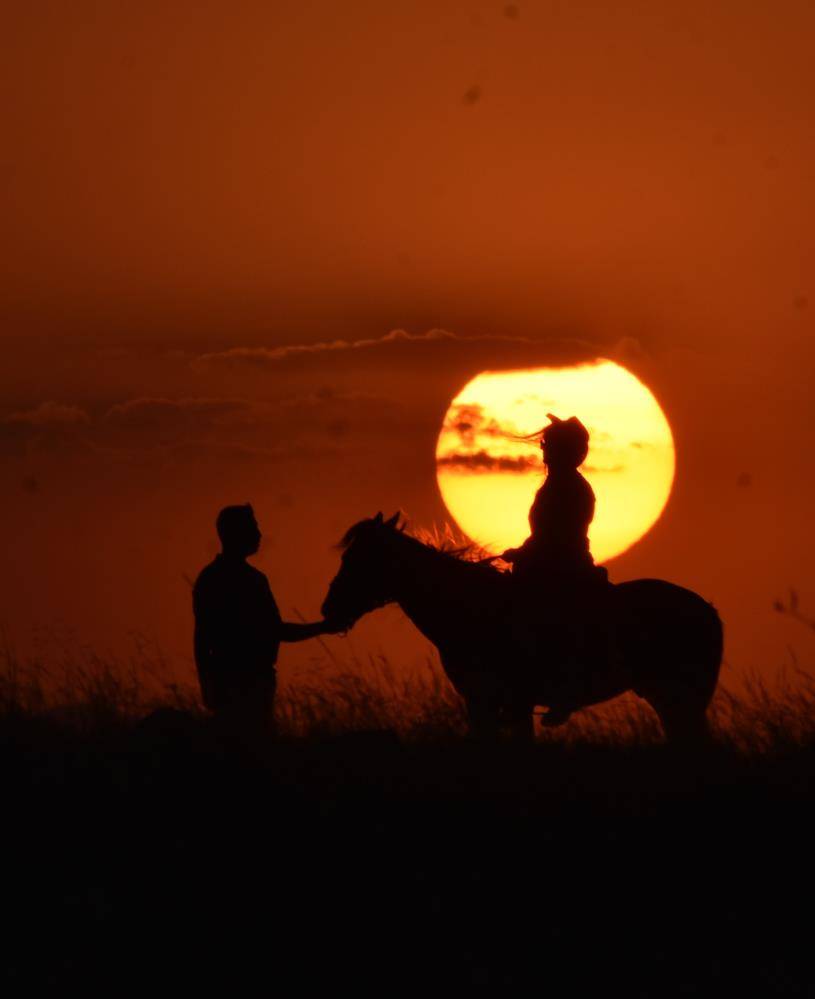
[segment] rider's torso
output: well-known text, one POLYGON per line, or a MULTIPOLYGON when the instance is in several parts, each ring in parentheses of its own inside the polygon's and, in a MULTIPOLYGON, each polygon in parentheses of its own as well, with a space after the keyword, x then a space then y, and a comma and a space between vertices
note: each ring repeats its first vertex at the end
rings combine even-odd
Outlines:
POLYGON ((594 515, 595 497, 590 485, 576 469, 565 472, 550 473, 536 495, 529 514, 531 536, 525 546, 525 561, 529 560, 541 566, 547 565, 554 569, 583 566, 592 562, 589 552, 588 529, 594 515))

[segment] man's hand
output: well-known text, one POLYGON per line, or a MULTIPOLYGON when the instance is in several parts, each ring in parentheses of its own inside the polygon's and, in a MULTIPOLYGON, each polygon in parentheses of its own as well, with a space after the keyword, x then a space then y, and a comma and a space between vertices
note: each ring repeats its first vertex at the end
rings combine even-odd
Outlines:
POLYGON ((299 623, 281 621, 279 627, 280 640, 286 642, 297 642, 317 637, 326 634, 335 634, 348 631, 353 623, 324 619, 320 621, 299 623))
POLYGON ((515 560, 517 555, 520 550, 519 548, 511 548, 506 550, 501 554, 500 558, 504 561, 512 564, 515 560))
POLYGON ((346 633, 353 625, 351 623, 334 620, 325 619, 318 623, 322 630, 321 634, 335 634, 346 633))

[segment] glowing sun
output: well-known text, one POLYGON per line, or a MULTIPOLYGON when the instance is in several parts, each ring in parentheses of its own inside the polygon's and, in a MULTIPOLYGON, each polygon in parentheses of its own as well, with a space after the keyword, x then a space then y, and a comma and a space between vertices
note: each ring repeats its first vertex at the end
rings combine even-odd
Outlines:
POLYGON ((591 548, 596 562, 606 561, 626 550, 646 533, 658 519, 669 497, 675 470, 674 445, 669 423, 651 391, 627 369, 608 360, 602 360, 578 366, 481 373, 470 381, 450 403, 437 444, 437 476, 442 497, 454 521, 467 536, 495 554, 520 543, 529 535, 528 512, 545 472, 537 442, 517 442, 511 438, 531 434, 548 424, 549 411, 562 418, 577 416, 590 432, 590 451, 581 471, 596 492, 596 515, 590 530, 591 548))

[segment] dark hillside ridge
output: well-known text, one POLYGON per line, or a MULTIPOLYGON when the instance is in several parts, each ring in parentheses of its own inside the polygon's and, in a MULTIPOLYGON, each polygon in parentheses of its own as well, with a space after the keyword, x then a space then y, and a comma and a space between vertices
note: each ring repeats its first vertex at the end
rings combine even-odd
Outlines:
POLYGON ((606 988, 631 996, 720 995, 735 988, 760 996, 808 994, 813 986, 812 931, 815 742, 749 754, 721 746, 694 756, 656 744, 601 745, 549 743, 527 748, 471 744, 458 739, 406 743, 389 730, 273 743, 256 752, 225 745, 195 716, 167 710, 142 723, 82 731, 43 717, 6 717, 0 727, 6 868, 4 906, 9 916, 3 974, 12 986, 81 987, 86 994, 137 986, 154 988, 307 989, 533 987, 574 995, 606 988))

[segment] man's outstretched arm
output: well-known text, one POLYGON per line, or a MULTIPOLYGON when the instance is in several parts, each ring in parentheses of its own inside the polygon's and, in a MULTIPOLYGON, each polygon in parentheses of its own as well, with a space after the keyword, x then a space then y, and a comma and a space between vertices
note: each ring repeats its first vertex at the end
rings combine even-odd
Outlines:
POLYGON ((280 640, 287 642, 298 642, 325 634, 333 634, 342 629, 324 620, 318 622, 310 623, 280 622, 280 640))

